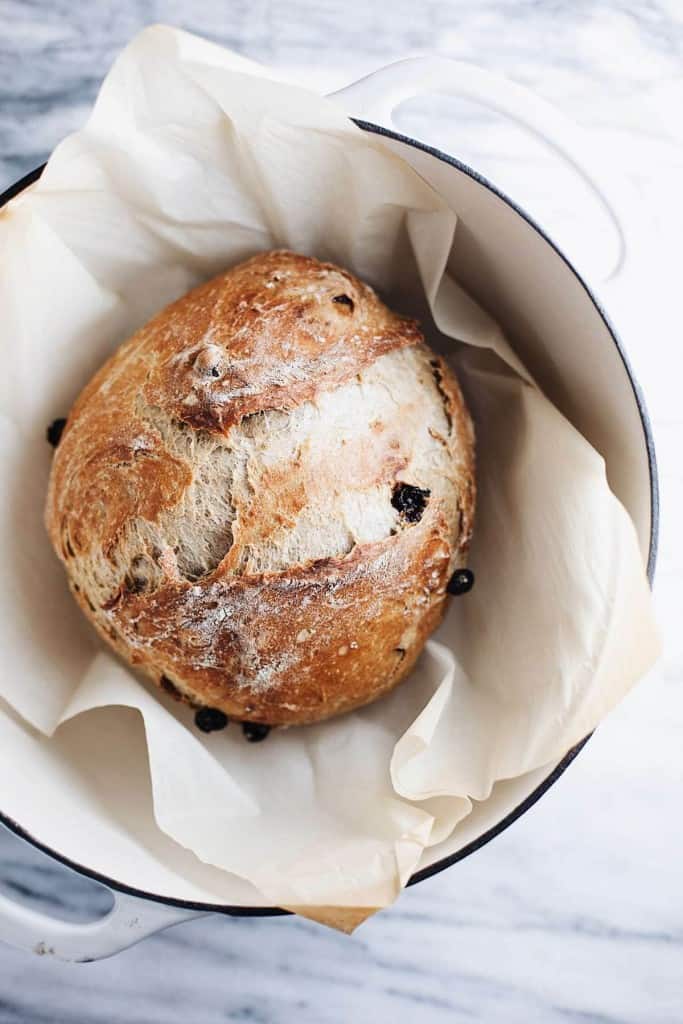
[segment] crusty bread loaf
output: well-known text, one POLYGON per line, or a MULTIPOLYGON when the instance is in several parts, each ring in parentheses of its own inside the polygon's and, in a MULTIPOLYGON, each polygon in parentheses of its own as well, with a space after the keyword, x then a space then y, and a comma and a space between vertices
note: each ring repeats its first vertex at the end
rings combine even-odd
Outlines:
POLYGON ((275 725, 313 722, 375 700, 406 675, 442 614, 449 575, 465 563, 474 510, 473 431, 456 380, 444 362, 425 346, 417 323, 390 312, 369 287, 336 266, 278 250, 258 256, 199 287, 165 309, 119 348, 88 384, 72 408, 53 463, 46 509, 47 528, 79 604, 108 643, 165 689, 195 706, 219 708, 232 718, 275 725))

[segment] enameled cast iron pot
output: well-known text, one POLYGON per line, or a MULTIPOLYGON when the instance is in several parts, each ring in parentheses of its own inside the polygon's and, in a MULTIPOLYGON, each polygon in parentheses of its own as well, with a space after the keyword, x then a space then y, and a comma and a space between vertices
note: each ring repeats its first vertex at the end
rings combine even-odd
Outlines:
MULTIPOLYGON (((521 87, 471 65, 435 58, 415 58, 390 65, 331 96, 355 117, 360 129, 381 135, 388 146, 410 164, 460 213, 455 269, 463 286, 501 323, 528 368, 551 399, 605 458, 610 485, 634 520, 650 582, 654 572, 658 523, 657 477, 652 435, 643 400, 620 341, 593 294, 571 263, 524 211, 476 172, 453 157, 385 127, 398 103, 419 94, 440 92, 467 97, 509 116, 539 136, 563 156, 595 191, 619 233, 624 256, 628 203, 619 208, 617 184, 595 167, 576 128, 551 107, 521 87)), ((140 887, 137 877, 113 878, 45 843, 35 825, 5 815, 0 808, 0 821, 17 835, 78 872, 102 883, 113 891, 114 907, 104 919, 88 924, 66 923, 32 911, 0 894, 0 939, 41 954, 49 953, 63 959, 83 961, 107 957, 168 926, 211 912, 245 916, 283 914, 280 909, 245 904, 237 889, 234 903, 218 906, 140 887)), ((449 840, 426 851, 423 862, 408 884, 417 883, 476 851, 525 813, 565 770, 587 741, 586 737, 549 772, 547 768, 497 786, 491 799, 478 807, 449 840)), ((43 168, 36 169, 0 196, 0 207, 38 179, 43 168)))

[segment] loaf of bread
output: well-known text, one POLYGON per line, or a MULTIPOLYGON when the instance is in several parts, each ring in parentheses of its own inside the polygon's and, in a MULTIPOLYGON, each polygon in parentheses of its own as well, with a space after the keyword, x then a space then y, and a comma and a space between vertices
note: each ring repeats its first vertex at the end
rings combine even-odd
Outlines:
POLYGON ((234 720, 275 725, 309 723, 361 706, 389 691, 410 671, 425 641, 442 617, 450 575, 465 564, 474 511, 473 430, 456 379, 445 363, 426 346, 417 322, 392 313, 366 284, 336 266, 282 250, 261 254, 200 286, 166 308, 119 348, 88 384, 71 409, 53 461, 46 510, 47 529, 79 605, 109 645, 168 692, 198 708, 216 708, 234 720))

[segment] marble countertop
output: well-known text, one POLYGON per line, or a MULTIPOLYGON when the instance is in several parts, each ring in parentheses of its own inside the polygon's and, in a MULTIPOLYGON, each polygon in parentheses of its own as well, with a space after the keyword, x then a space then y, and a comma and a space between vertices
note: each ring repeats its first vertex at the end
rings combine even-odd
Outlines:
MULTIPOLYGON (((401 56, 435 52, 481 64, 530 86, 579 121, 609 153, 614 174, 629 178, 640 203, 641 236, 622 284, 601 294, 618 324, 646 325, 628 339, 653 420, 660 464, 663 514, 655 598, 665 638, 665 653, 655 670, 604 724, 566 774, 531 811, 494 842, 451 869, 407 891, 396 905, 367 922, 351 939, 295 918, 239 920, 209 916, 163 933, 108 961, 71 967, 0 946, 0 1024, 212 1022, 450 1022, 480 1020, 490 1024, 679 1024, 683 1018, 683 757, 683 635, 679 624, 683 578, 683 498, 680 317, 678 311, 683 161, 683 10, 677 0, 432 0, 381 5, 353 0, 223 0, 194 5, 182 0, 123 0, 76 7, 64 2, 3 0, 0 42, 0 190, 43 161, 59 138, 82 122, 113 55, 144 25, 159 20, 199 32, 326 91, 401 56)), ((437 144, 479 169, 534 214, 595 282, 608 260, 611 240, 599 211, 556 158, 504 120, 463 102, 434 98, 411 102, 399 120, 407 133, 437 144)), ((108 894, 1 831, 0 884, 15 897, 70 918, 96 917, 107 906, 108 894)))

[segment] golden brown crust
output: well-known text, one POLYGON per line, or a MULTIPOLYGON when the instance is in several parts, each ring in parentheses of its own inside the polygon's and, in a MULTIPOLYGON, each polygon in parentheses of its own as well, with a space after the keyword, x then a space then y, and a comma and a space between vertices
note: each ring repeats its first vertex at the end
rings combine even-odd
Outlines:
MULTIPOLYGON (((84 390, 73 407, 54 460, 45 518, 55 550, 65 564, 77 601, 109 644, 168 691, 194 704, 219 707, 231 717, 275 724, 295 724, 319 720, 374 700, 405 677, 443 614, 446 584, 454 568, 465 563, 475 509, 473 431, 457 382, 445 362, 425 348, 417 323, 392 314, 366 285, 341 269, 290 253, 274 252, 257 257, 198 288, 163 311, 119 349, 84 390), (376 489, 388 496, 411 464, 410 444, 379 416, 358 440, 340 441, 333 469, 325 471, 309 452, 291 463, 247 462, 241 493, 235 497, 228 552, 197 580, 184 573, 176 548, 146 540, 145 530, 182 506, 198 470, 190 454, 195 438, 214 437, 231 444, 248 417, 269 410, 294 409, 342 386, 388 353, 418 345, 447 415, 429 433, 448 455, 443 493, 433 494, 421 519, 376 540, 355 542, 338 555, 291 564, 283 571, 255 571, 248 552, 278 545, 306 510, 323 506, 329 491, 376 489), (154 576, 139 587, 130 566, 130 530, 142 530, 144 559, 154 576), (189 433, 191 443, 185 454, 169 443, 167 425, 189 433), (103 578, 118 580, 107 590, 103 578)), ((409 435, 421 421, 413 402, 401 427, 409 435)))
POLYGON ((432 351, 430 362, 433 369, 438 389, 444 401, 444 405, 450 426, 447 442, 450 453, 456 468, 458 492, 457 505, 459 516, 456 545, 453 554, 452 569, 465 566, 473 531, 476 502, 475 444, 474 428, 461 391, 457 378, 443 358, 432 351))
POLYGON ((132 657, 157 683, 162 675, 190 699, 222 709, 230 717, 280 724, 319 720, 372 701, 399 682, 411 668, 429 633, 437 626, 442 613, 444 590, 449 577, 451 551, 446 524, 427 517, 421 524, 395 538, 356 548, 350 555, 266 576, 233 577, 223 571, 201 584, 169 585, 150 597, 123 593, 115 611, 115 631, 132 657))
POLYGON ((333 265, 289 252, 276 251, 260 255, 199 287, 166 309, 139 332, 141 346, 150 338, 158 356, 144 386, 146 401, 194 427, 223 432, 246 416, 267 409, 287 409, 313 397, 320 388, 330 389, 348 379, 384 353, 423 340, 417 322, 391 313, 368 286, 333 265))

